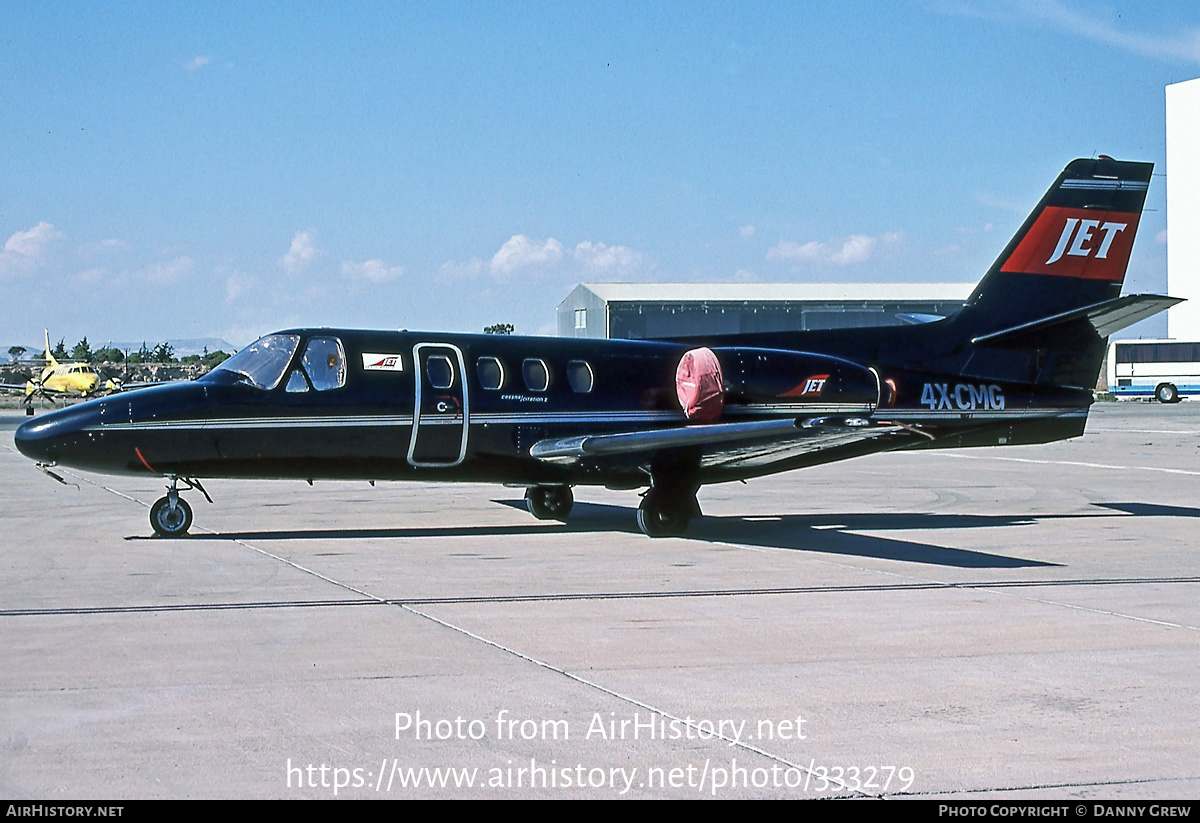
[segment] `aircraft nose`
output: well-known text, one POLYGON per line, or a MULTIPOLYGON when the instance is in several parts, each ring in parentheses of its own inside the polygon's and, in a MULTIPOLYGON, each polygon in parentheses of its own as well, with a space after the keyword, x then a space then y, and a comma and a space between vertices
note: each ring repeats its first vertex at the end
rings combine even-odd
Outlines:
POLYGON ((88 431, 99 424, 100 418, 99 409, 90 404, 84 403, 44 414, 19 426, 14 434, 15 445, 20 452, 31 459, 41 463, 64 462, 89 436, 88 431))

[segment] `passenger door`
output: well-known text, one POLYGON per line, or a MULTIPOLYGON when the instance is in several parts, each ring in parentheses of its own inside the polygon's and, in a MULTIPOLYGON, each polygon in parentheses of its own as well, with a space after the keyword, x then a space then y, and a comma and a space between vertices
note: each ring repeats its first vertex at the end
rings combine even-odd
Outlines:
POLYGON ((444 343, 419 343, 413 347, 413 361, 416 366, 414 414, 407 462, 416 467, 451 467, 462 462, 466 454, 469 416, 469 402, 463 354, 456 346, 444 343))

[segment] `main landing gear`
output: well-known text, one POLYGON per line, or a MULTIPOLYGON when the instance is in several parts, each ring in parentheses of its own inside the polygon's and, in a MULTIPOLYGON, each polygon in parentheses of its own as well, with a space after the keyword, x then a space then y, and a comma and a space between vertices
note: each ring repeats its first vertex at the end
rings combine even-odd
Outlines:
POLYGON ((177 482, 182 481, 188 489, 198 489, 209 503, 213 501, 198 480, 169 476, 170 483, 166 496, 160 499, 151 507, 149 517, 151 525, 157 535, 163 537, 180 537, 186 535, 193 521, 193 513, 190 505, 180 497, 177 482))
POLYGON ((565 521, 573 506, 573 494, 569 486, 534 486, 527 489, 525 495, 526 504, 529 511, 534 517, 540 520, 552 520, 565 521))
POLYGON ((692 517, 701 515, 694 489, 689 492, 676 490, 672 491, 661 487, 651 487, 642 498, 637 515, 637 522, 640 529, 645 535, 655 538, 681 535, 685 532, 692 517))
MULTIPOLYGON (((701 512, 696 496, 698 485, 676 478, 660 478, 652 480, 651 488, 644 494, 637 513, 637 522, 640 530, 649 537, 679 536, 685 532, 692 518, 700 516, 701 512)), ((573 508, 573 496, 570 486, 537 485, 527 488, 525 495, 526 505, 530 513, 539 520, 565 521, 573 508)))

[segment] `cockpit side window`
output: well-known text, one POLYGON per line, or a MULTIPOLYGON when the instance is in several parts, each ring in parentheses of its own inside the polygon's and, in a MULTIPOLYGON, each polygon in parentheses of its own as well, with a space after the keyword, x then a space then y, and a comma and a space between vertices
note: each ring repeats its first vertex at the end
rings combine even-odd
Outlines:
POLYGON ((238 375, 242 380, 260 389, 270 390, 279 385, 299 343, 299 335, 289 334, 274 334, 262 338, 247 346, 219 365, 213 370, 213 374, 228 372, 238 375))
POLYGON ((285 391, 289 393, 300 393, 308 391, 308 383, 299 369, 293 369, 285 386, 285 391))
POLYGON ((324 391, 339 388, 345 385, 346 373, 346 360, 340 339, 332 337, 312 337, 308 342, 302 360, 303 367, 314 389, 324 391))

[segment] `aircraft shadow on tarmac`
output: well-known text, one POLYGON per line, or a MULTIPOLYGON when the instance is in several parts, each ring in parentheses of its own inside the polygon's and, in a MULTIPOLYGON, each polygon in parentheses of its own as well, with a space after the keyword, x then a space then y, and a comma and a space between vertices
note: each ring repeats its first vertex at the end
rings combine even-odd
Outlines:
MULTIPOLYGON (((888 531, 929 531, 1027 526, 1050 520, 1101 518, 1112 516, 1157 516, 1200 517, 1200 509, 1144 503, 1096 503, 1098 507, 1112 511, 1095 513, 990 515, 923 513, 850 513, 785 515, 765 517, 737 516, 707 516, 695 519, 681 539, 734 545, 804 551, 852 557, 873 558, 963 568, 1020 568, 1061 566, 1056 563, 860 533, 888 531)), ((312 529, 224 532, 197 535, 191 539, 233 539, 250 541, 368 539, 446 537, 523 537, 551 533, 565 534, 610 532, 639 534, 631 508, 579 502, 575 505, 568 523, 546 521, 515 525, 345 529, 312 529)), ((525 510, 522 500, 494 500, 498 504, 525 510)), ((1037 545, 1023 540, 1018 544, 1033 548, 1037 545)))

